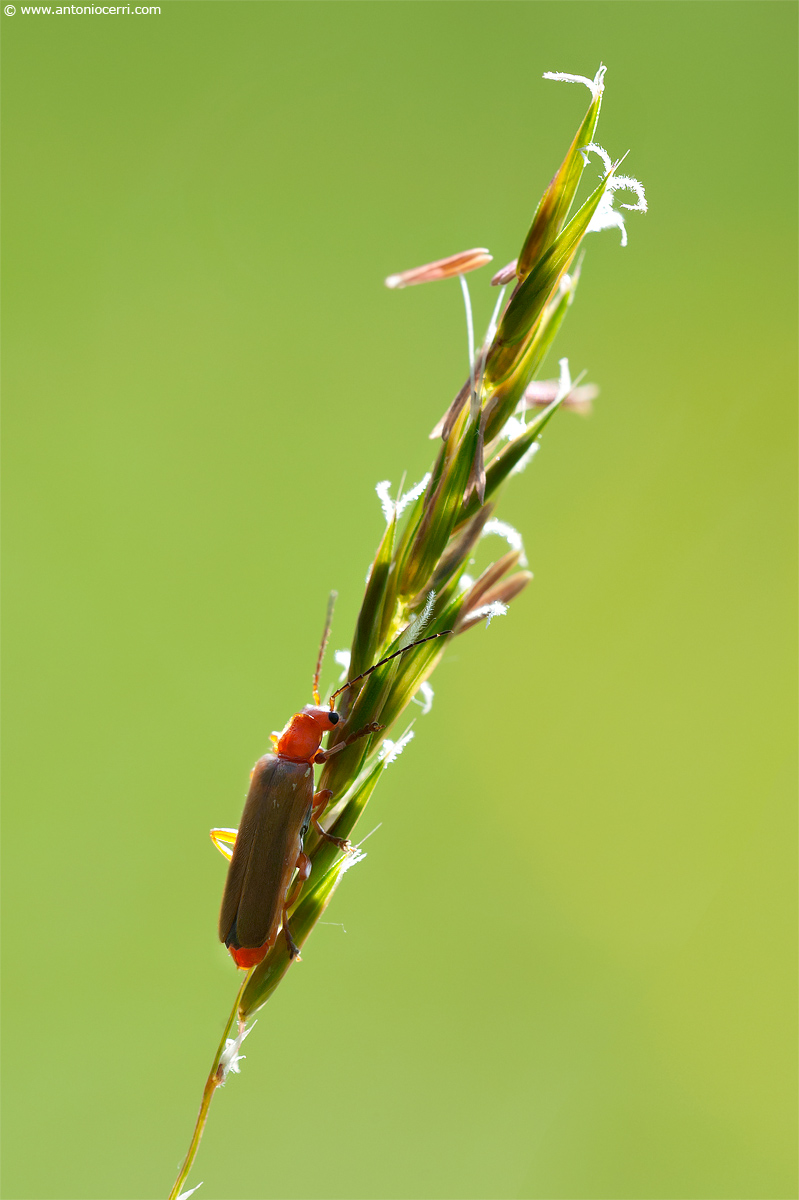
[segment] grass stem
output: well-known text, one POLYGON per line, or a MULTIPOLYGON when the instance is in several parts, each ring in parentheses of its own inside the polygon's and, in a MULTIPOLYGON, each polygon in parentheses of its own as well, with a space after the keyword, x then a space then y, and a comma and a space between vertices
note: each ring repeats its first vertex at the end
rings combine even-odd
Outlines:
POLYGON ((187 1154, 167 1200, 178 1200, 182 1186, 189 1174, 198 1150, 208 1116, 212 1099, 217 1087, 224 1083, 226 1073, 221 1069, 222 1058, 225 1051, 229 1033, 238 1019, 238 1011, 242 996, 253 972, 253 967, 246 974, 236 997, 224 1029, 204 1088, 199 1112, 187 1154))

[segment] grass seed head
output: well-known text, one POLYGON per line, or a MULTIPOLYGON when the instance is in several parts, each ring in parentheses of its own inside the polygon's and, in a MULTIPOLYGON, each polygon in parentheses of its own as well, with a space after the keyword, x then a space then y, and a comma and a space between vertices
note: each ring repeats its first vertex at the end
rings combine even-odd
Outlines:
MULTIPOLYGON (((428 680, 453 637, 504 612, 531 582, 532 573, 515 568, 526 565, 521 535, 493 514, 504 484, 531 460, 548 423, 561 406, 585 413, 598 392, 594 385, 573 384, 567 360, 562 358, 559 380, 535 379, 576 295, 583 241, 589 232, 612 225, 624 229, 620 209, 612 207, 615 194, 627 189, 636 201, 622 206, 631 211, 646 211, 644 189, 634 178, 614 174, 617 166, 594 140, 604 88, 604 67, 593 78, 550 72, 545 78, 585 84, 592 100, 563 161, 541 199, 518 256, 492 278, 492 285, 516 284, 508 303, 500 296, 484 340, 476 352, 470 323, 468 377, 432 435, 442 439, 429 475, 396 500, 386 480, 376 486, 387 524, 368 574, 349 657, 337 655, 351 681, 420 635, 449 634, 411 647, 341 693, 337 710, 345 717, 329 734, 328 748, 346 738, 348 732, 376 721, 381 728, 328 759, 317 786, 331 789, 334 800, 324 820, 329 832, 346 839, 356 824, 385 766, 394 761, 413 733, 394 741, 388 736, 412 701, 428 709, 433 696, 428 680), (485 535, 503 536, 511 548, 472 579, 468 573, 485 535), (571 216, 583 172, 594 154, 604 167, 599 182, 571 216)), ((295 939, 300 946, 326 908, 345 867, 340 851, 311 830, 305 842, 314 869, 290 918, 295 939)), ((492 261, 481 247, 390 276, 385 283, 395 289, 459 276, 468 302, 463 275, 492 261)), ((267 1000, 290 964, 284 940, 280 938, 254 970, 241 1000, 240 1015, 245 1019, 267 1000)))
MULTIPOLYGON (((604 88, 604 66, 593 78, 559 72, 546 72, 546 79, 584 84, 592 99, 564 159, 540 201, 517 258, 493 276, 491 284, 502 287, 485 337, 477 353, 465 274, 489 263, 492 255, 479 247, 388 277, 386 285, 395 289, 459 276, 466 307, 468 330, 468 377, 431 436, 442 439, 430 472, 416 487, 393 501, 388 481, 376 485, 387 524, 369 571, 350 651, 335 655, 352 684, 338 698, 339 721, 328 735, 328 751, 346 741, 349 732, 369 728, 372 732, 328 758, 317 783, 334 797, 324 817, 327 832, 343 842, 354 829, 383 772, 414 735, 408 728, 396 742, 386 736, 414 699, 428 712, 433 694, 428 681, 452 637, 505 613, 531 581, 532 573, 514 568, 526 562, 520 534, 492 515, 504 485, 533 459, 547 424, 561 407, 587 412, 598 389, 572 381, 567 359, 560 359, 560 379, 540 382, 535 379, 575 298, 584 239, 589 232, 616 227, 627 244, 624 211, 647 212, 645 190, 638 180, 617 173, 619 165, 594 140, 604 88), (469 571, 483 535, 502 535, 512 548, 473 579, 469 571), (603 163, 599 183, 571 217, 582 175, 593 155, 603 163), (636 202, 613 207, 618 192, 633 193, 636 202), (421 629, 433 639, 407 646, 421 629), (509 301, 504 305, 504 285, 515 282, 509 301)), ((170 1198, 176 1200, 194 1159, 214 1089, 239 1067, 246 1020, 267 1002, 293 962, 283 934, 244 980, 225 1033, 239 1018, 239 1037, 223 1039, 207 1082, 193 1141, 170 1198)), ((313 869, 289 915, 294 942, 301 947, 326 909, 343 874, 364 856, 348 854, 310 828, 304 844, 313 869)))

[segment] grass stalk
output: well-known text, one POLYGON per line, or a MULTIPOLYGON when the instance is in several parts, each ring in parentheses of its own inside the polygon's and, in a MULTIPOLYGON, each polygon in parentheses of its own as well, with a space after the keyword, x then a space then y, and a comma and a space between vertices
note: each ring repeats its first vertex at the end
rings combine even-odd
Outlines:
MULTIPOLYGON (((195 1159, 209 1114, 211 1102, 218 1087, 224 1084, 228 1072, 222 1064, 232 1027, 239 1022, 239 1008, 242 996, 247 986, 253 970, 249 970, 240 987, 222 1034, 203 1092, 199 1111, 188 1150, 174 1185, 167 1200, 178 1200, 183 1184, 187 1178, 195 1159)), ((239 1030, 240 1036, 243 1031, 241 1024, 239 1030)))

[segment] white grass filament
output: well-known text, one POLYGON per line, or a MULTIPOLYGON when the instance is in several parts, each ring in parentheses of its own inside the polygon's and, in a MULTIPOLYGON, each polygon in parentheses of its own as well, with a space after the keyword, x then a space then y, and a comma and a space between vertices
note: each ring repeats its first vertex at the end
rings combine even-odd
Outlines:
POLYGON ((519 531, 509 524, 495 518, 491 518, 485 524, 482 531, 482 536, 495 535, 503 537, 511 548, 520 552, 519 564, 526 568, 528 561, 524 549, 523 540, 519 531))

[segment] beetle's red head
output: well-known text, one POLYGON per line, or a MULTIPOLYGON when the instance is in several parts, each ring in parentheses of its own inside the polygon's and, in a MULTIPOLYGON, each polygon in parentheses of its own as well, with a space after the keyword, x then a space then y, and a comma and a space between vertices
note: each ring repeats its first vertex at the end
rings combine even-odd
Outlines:
POLYGON ((310 761, 319 749, 323 736, 339 722, 340 718, 338 713, 326 706, 314 705, 306 705, 301 712, 294 715, 278 739, 277 750, 278 755, 298 761, 310 761))
POLYGON ((311 717, 323 733, 327 732, 340 721, 339 714, 332 709, 327 705, 306 705, 301 712, 311 717))

